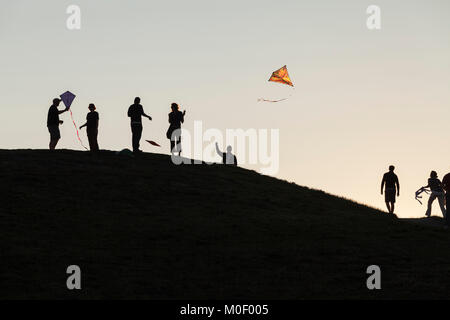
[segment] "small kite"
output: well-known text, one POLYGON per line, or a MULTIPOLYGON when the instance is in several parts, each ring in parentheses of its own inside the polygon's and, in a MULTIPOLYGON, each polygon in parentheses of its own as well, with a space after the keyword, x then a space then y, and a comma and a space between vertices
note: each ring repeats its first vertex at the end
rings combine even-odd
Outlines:
POLYGON ((76 96, 77 95, 75 95, 69 91, 66 91, 66 92, 60 95, 60 97, 62 101, 68 110, 70 107, 72 103, 76 96))
POLYGON ((290 78, 287 70, 287 66, 286 65, 281 68, 273 72, 272 75, 268 81, 276 82, 288 85, 293 87, 293 84, 290 78))
POLYGON ((160 147, 160 145, 159 144, 155 142, 150 140, 146 140, 147 142, 154 146, 160 147))
MULTIPOLYGON (((273 72, 271 76, 268 81, 271 82, 275 82, 287 85, 294 87, 294 86, 290 78, 288 72, 287 67, 286 65, 273 72)), ((286 98, 285 98, 277 100, 273 100, 261 98, 257 100, 259 101, 258 102, 262 101, 267 102, 278 102, 283 101, 288 99, 286 98)))
POLYGON ((70 110, 71 105, 74 100, 76 96, 77 95, 75 95, 69 91, 66 91, 66 92, 60 95, 61 100, 69 111, 71 116, 72 121, 76 130, 77 136, 79 141, 81 145, 84 149, 88 150, 84 145, 81 139, 79 134, 78 127, 75 122, 73 116, 71 108, 70 110))

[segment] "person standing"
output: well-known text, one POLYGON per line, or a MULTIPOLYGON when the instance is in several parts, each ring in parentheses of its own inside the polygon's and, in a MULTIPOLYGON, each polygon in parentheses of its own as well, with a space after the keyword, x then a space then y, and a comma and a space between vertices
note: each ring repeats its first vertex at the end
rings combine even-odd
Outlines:
POLYGON ((177 103, 171 103, 171 111, 168 116, 170 125, 166 133, 166 136, 170 141, 171 148, 170 148, 172 155, 177 152, 180 157, 182 151, 181 144, 181 124, 184 123, 184 118, 186 111, 181 112, 177 103))
MULTIPOLYGON (((450 203, 450 173, 448 173, 443 177, 442 182, 442 186, 445 192, 446 211, 447 211, 450 203)), ((446 225, 449 226, 450 226, 450 215, 446 215, 446 225)))
POLYGON ((98 140, 97 142, 98 134, 99 120, 99 116, 98 112, 95 111, 96 109, 95 105, 91 103, 88 108, 90 111, 87 115, 86 119, 87 121, 84 125, 80 126, 80 130, 84 127, 88 128, 86 129, 87 133, 90 149, 93 152, 99 151, 98 140))
POLYGON ((431 217, 432 205, 433 201, 437 198, 440 206, 441 211, 445 220, 446 220, 446 212, 444 204, 445 198, 443 187, 441 182, 438 178, 436 171, 431 171, 430 176, 428 180, 428 185, 423 187, 424 188, 430 188, 431 192, 430 197, 428 203, 427 210, 425 214, 427 217, 431 217))
POLYGON ((140 103, 140 98, 136 97, 133 104, 129 107, 128 112, 128 117, 130 117, 131 123, 132 139, 133 153, 143 152, 139 149, 140 145, 140 140, 142 136, 143 127, 142 124, 142 116, 152 120, 152 118, 145 113, 141 104, 140 103))
POLYGON ((47 122, 47 127, 50 134, 50 138, 49 149, 54 150, 57 144, 61 137, 60 132, 59 125, 63 124, 63 120, 60 120, 59 115, 69 110, 68 108, 59 111, 58 107, 62 99, 54 98, 52 104, 49 109, 48 113, 47 122))
POLYGON ((382 179, 381 186, 381 193, 383 196, 383 190, 384 188, 385 201, 388 211, 388 213, 393 214, 395 205, 396 197, 396 193, 399 197, 399 189, 400 191, 399 181, 397 176, 394 172, 395 167, 392 164, 389 168, 389 171, 384 174, 382 179))

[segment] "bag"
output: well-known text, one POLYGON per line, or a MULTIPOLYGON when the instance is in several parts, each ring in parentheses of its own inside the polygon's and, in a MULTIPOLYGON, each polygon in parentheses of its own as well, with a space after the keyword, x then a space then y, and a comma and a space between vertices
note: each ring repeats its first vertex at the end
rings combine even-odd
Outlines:
POLYGON ((170 126, 167 131, 166 134, 167 139, 169 139, 170 141, 172 134, 173 131, 171 126, 170 126))

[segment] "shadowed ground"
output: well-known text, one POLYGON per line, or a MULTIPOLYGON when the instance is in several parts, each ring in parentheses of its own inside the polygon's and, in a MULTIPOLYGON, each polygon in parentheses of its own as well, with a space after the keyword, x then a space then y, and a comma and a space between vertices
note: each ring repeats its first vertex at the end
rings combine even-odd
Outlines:
POLYGON ((1 191, 0 220, 0 298, 56 298, 241 299, 380 298, 447 298, 450 287, 450 235, 448 230, 406 222, 360 204, 246 170, 218 165, 173 165, 167 156, 152 154, 131 158, 106 151, 94 156, 86 152, 60 151, 2 150, 0 154, 1 191), (75 292, 66 289, 66 267, 74 263, 82 268, 82 290, 75 292), (366 290, 366 267, 373 264, 380 265, 382 272, 382 291, 366 290))

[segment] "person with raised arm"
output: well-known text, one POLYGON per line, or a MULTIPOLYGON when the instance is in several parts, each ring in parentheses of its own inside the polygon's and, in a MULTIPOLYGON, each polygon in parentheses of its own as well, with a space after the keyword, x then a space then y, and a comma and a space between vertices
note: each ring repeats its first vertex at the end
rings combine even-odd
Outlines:
POLYGON ((59 115, 69 110, 69 107, 63 110, 59 110, 58 107, 62 99, 54 98, 52 104, 49 109, 48 113, 47 122, 47 127, 50 134, 50 138, 49 149, 54 150, 57 144, 61 137, 59 126, 63 124, 63 120, 60 120, 59 115))
POLYGON ((236 156, 232 154, 232 147, 230 146, 227 147, 227 152, 225 153, 220 151, 217 141, 215 145, 216 147, 216 151, 218 155, 222 158, 222 163, 224 164, 237 166, 237 160, 236 156))
POLYGON ((171 111, 168 116, 168 120, 170 125, 166 133, 166 137, 170 140, 170 150, 173 156, 176 152, 180 157, 182 152, 181 143, 181 124, 184 123, 184 118, 186 111, 181 112, 177 103, 171 103, 171 111))

